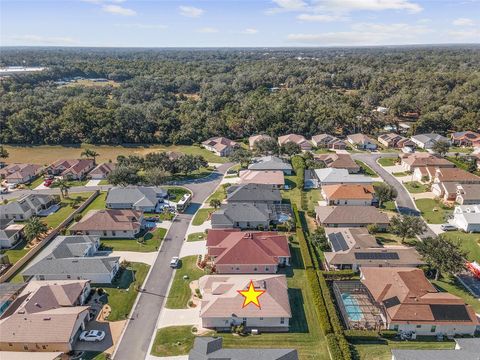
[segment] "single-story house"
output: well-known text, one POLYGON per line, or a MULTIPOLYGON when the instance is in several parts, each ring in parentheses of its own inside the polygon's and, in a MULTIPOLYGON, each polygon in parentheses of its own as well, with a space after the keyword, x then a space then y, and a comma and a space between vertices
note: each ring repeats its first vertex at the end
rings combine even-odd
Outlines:
POLYGON ((144 228, 143 213, 139 211, 135 210, 106 209, 104 210, 91 210, 78 222, 71 226, 69 230, 71 234, 95 235, 101 238, 135 238, 141 231, 144 228))
POLYGON ((376 224, 379 228, 383 230, 387 228, 389 224, 389 217, 384 213, 372 206, 351 206, 347 205, 345 206, 318 206, 315 208, 316 218, 319 224, 326 227, 365 227, 371 224, 376 224))
POLYGON ((99 180, 106 179, 111 172, 116 168, 116 163, 110 162, 106 162, 96 166, 89 174, 89 178, 93 179, 94 180, 99 180))
POLYGON ((256 229, 268 229, 270 224, 274 219, 274 214, 268 205, 263 203, 230 203, 226 205, 223 205, 211 215, 211 224, 213 229, 224 228, 256 229))
POLYGON ((227 188, 227 203, 244 203, 249 202, 259 204, 257 203, 274 204, 280 204, 282 201, 280 190, 272 188, 271 185, 249 183, 249 184, 232 185, 227 188))
POLYGON ((240 348, 242 349, 232 348, 224 349, 223 346, 221 337, 196 337, 194 341, 193 347, 188 356, 188 360, 211 360, 215 359, 230 360, 299 360, 297 350, 293 349, 263 349, 240 348))
POLYGON ((417 152, 410 154, 400 154, 401 164, 405 170, 414 172, 415 168, 422 167, 436 167, 440 168, 455 167, 453 163, 443 158, 424 152, 417 152))
POLYGON ((388 148, 407 148, 414 149, 415 147, 415 143, 409 139, 403 136, 399 135, 395 133, 386 133, 388 134, 383 134, 379 136, 377 140, 383 145, 388 148))
POLYGON ((323 185, 321 191, 322 195, 328 205, 342 205, 365 206, 370 206, 377 202, 376 200, 374 187, 372 185, 354 184, 335 184, 333 185, 323 185))
POLYGON ((18 241, 22 239, 23 235, 23 229, 25 225, 20 223, 16 223, 11 219, 0 219, 0 249, 5 248, 9 248, 15 245, 18 241))
POLYGON ((368 176, 356 174, 350 174, 347 169, 325 168, 323 169, 305 170, 305 188, 317 188, 320 186, 338 184, 361 184, 370 185, 373 183, 373 179, 368 176))
POLYGON ((214 153, 219 156, 224 157, 229 156, 236 147, 238 147, 238 143, 234 141, 224 137, 214 137, 202 142, 202 146, 206 149, 214 153))
POLYGON ((239 172, 240 179, 239 184, 259 184, 272 186, 274 188, 280 189, 284 187, 285 181, 284 175, 283 171, 277 170, 270 171, 268 170, 264 171, 250 170, 243 170, 239 172))
POLYGON ((206 244, 208 251, 208 256, 212 259, 217 273, 220 274, 238 274, 277 273, 278 267, 289 266, 291 256, 287 237, 281 233, 264 231, 260 232, 250 231, 237 231, 233 229, 212 229, 208 231, 206 244))
POLYGON ((375 150, 377 147, 377 145, 373 139, 368 136, 361 133, 356 133, 358 134, 352 134, 347 136, 347 141, 355 147, 355 148, 365 150, 375 150))
POLYGON ((416 268, 369 267, 361 267, 361 281, 380 308, 385 316, 387 329, 399 331, 413 331, 418 335, 435 336, 439 334, 448 336, 461 335, 473 335, 479 323, 475 311, 471 305, 465 304, 464 300, 447 292, 439 292, 425 277, 423 270, 416 268))
POLYGON ((293 170, 291 164, 281 158, 274 156, 264 156, 266 157, 255 158, 251 164, 248 167, 249 170, 274 170, 283 171, 285 175, 291 175, 293 170))
POLYGON ((55 204, 56 199, 53 195, 39 194, 29 194, 23 196, 16 200, 10 202, 5 205, 0 205, 0 219, 27 220, 33 216, 38 215, 41 210, 44 210, 55 204))
POLYGON ((458 228, 466 232, 480 232, 480 202, 479 204, 465 205, 460 205, 455 207, 453 214, 453 224, 458 228))
POLYGON ((480 184, 457 184, 456 197, 456 202, 461 205, 480 204, 480 184))
POLYGON ((363 227, 357 228, 330 228, 326 227, 325 232, 332 251, 324 252, 326 265, 327 269, 338 270, 350 269, 356 271, 364 267, 416 267, 424 264, 415 248, 400 245, 394 246, 383 246, 379 244, 374 236, 369 234, 367 229, 363 227))
POLYGON ((323 163, 326 167, 331 168, 343 169, 347 169, 349 173, 358 173, 361 169, 359 165, 355 162, 349 154, 340 154, 333 153, 329 154, 318 154, 314 156, 314 159, 323 163))
POLYGON ((453 145, 470 147, 474 144, 480 142, 480 134, 472 131, 464 131, 460 132, 455 132, 451 134, 451 141, 453 145))
POLYGON ((158 204, 162 202, 168 195, 168 191, 160 187, 152 186, 148 187, 144 186, 128 186, 126 187, 114 187, 109 189, 106 199, 106 207, 112 209, 132 209, 145 212, 155 212, 158 204))
POLYGON ((255 142, 256 142, 260 140, 273 140, 273 138, 268 135, 260 134, 258 135, 254 135, 249 137, 249 147, 252 151, 254 148, 255 142))
POLYGON ((427 134, 421 134, 412 136, 411 139, 419 148, 426 149, 432 149, 435 143, 441 141, 450 143, 449 139, 441 135, 434 133, 429 133, 427 134))
POLYGON ((312 143, 315 147, 320 148, 325 148, 335 150, 340 149, 342 150, 346 148, 346 144, 345 141, 341 140, 338 138, 334 136, 327 134, 320 134, 318 135, 314 135, 311 140, 312 143))
POLYGON ((32 279, 39 280, 66 280, 70 279, 83 280, 89 280, 95 283, 111 283, 120 267, 120 257, 96 256, 100 245, 99 236, 77 235, 73 236, 59 236, 50 244, 22 271, 22 275, 25 281, 32 279))
POLYGON ((14 163, 15 164, 10 164, 0 170, 0 178, 5 180, 8 183, 17 184, 21 184, 30 182, 34 179, 41 173, 42 169, 41 165, 34 164, 14 163))
POLYGON ((312 143, 305 138, 304 136, 295 134, 290 134, 278 137, 278 142, 280 146, 281 146, 289 142, 293 142, 299 145, 303 152, 304 151, 308 151, 312 150, 312 143))
POLYGON ((90 159, 61 159, 56 161, 50 165, 46 169, 46 173, 50 175, 59 176, 65 179, 74 180, 80 180, 85 178, 86 176, 95 166, 94 160, 90 159))
MULTIPOLYGON (((20 294, 27 284, 23 283, 4 282, 0 284, 0 320, 1 316, 10 305, 20 294)), ((2 358, 1 356, 0 354, 0 358, 2 358)))
POLYGON ((263 274, 263 275, 256 274, 254 275, 212 275, 204 276, 199 279, 199 286, 202 296, 200 315, 203 328, 215 329, 219 331, 226 330, 230 331, 231 326, 243 324, 247 330, 254 329, 261 331, 281 332, 289 330, 289 321, 292 316, 289 300, 286 275, 263 274), (252 281, 256 290, 267 290, 259 298, 261 308, 251 304, 243 307, 244 297, 237 290, 246 289, 252 281))
POLYGON ((457 184, 480 184, 480 177, 458 168, 438 168, 434 170, 431 168, 426 168, 429 179, 433 181, 432 192, 439 197, 443 197, 445 201, 454 201, 457 196, 457 184))
POLYGON ((478 360, 480 351, 480 341, 476 338, 455 338, 455 349, 435 349, 430 350, 426 349, 420 350, 398 349, 392 349, 392 360, 425 360, 429 359, 436 360, 478 360))
POLYGON ((9 306, 0 317, 0 351, 60 352, 67 353, 73 350, 73 345, 77 339, 80 332, 85 330, 87 321, 90 320, 89 307, 84 305, 90 292, 90 282, 83 280, 75 280, 61 281, 30 281, 19 295, 9 306))

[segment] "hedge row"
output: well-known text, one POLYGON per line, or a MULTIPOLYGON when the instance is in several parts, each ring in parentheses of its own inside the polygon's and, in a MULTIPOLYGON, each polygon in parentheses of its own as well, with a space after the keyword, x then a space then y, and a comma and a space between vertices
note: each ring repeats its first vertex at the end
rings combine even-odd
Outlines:
POLYGON ((335 334, 331 333, 331 334, 326 335, 326 339, 327 343, 330 353, 332 359, 335 360, 339 359, 343 359, 343 355, 338 342, 335 334))
POLYGON ((297 186, 301 191, 304 187, 304 179, 305 171, 306 167, 304 158, 300 155, 296 155, 291 158, 291 163, 294 170, 296 174, 297 180, 297 186))
POLYGON ((300 217, 295 203, 292 207, 294 212, 296 227, 296 232, 297 240, 299 243, 304 266, 305 269, 314 269, 314 265, 312 261, 306 238, 305 237, 301 223, 300 217))
POLYGON ((318 321, 325 335, 329 334, 333 334, 333 329, 330 322, 321 291, 318 281, 317 275, 313 269, 306 270, 307 280, 310 286, 313 298, 314 304, 317 310, 318 321))
POLYGON ((320 274, 324 276, 325 280, 329 281, 330 280, 348 280, 353 278, 357 278, 359 276, 352 270, 340 270, 336 271, 319 271, 320 274))

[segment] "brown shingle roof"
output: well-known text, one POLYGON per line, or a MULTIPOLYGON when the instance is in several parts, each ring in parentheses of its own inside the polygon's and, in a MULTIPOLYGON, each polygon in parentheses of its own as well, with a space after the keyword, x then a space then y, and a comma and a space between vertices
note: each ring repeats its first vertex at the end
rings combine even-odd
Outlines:
POLYGON ((140 228, 141 224, 140 225, 141 212, 133 210, 106 209, 104 210, 91 210, 77 223, 70 228, 71 231, 80 231, 97 230, 101 231, 106 230, 134 230, 140 228))
POLYGON ((265 171, 259 170, 243 170, 239 172, 240 180, 240 184, 246 184, 251 183, 255 184, 278 185, 284 185, 285 181, 283 171, 271 170, 263 170, 265 171))
POLYGON ((469 181, 480 182, 480 177, 461 169, 457 168, 438 168, 436 170, 435 177, 441 182, 450 182, 457 181, 455 182, 469 181))
POLYGON ((408 164, 412 167, 454 167, 455 165, 449 161, 443 158, 435 156, 428 153, 419 152, 411 154, 401 154, 400 157, 404 163, 408 164))
POLYGON ((318 220, 323 224, 343 224, 347 225, 352 224, 389 224, 389 219, 387 215, 381 212, 372 206, 319 206, 315 208, 318 220))
POLYGON ((346 184, 337 184, 333 185, 326 185, 322 186, 322 191, 324 192, 327 199, 332 200, 338 199, 341 200, 351 199, 360 200, 372 200, 374 196, 375 191, 372 185, 346 184))
POLYGON ((349 154, 340 154, 332 153, 330 154, 321 154, 315 155, 315 159, 317 159, 324 162, 327 167, 332 168, 340 168, 358 170, 361 168, 352 158, 349 154))

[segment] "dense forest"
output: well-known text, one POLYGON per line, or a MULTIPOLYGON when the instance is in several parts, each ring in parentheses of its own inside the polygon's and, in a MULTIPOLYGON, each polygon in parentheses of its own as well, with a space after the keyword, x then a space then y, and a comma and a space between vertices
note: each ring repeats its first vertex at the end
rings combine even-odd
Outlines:
POLYGON ((107 144, 134 143, 188 144, 200 142, 213 135, 223 135, 237 140, 260 132, 275 136, 291 132, 308 136, 323 132, 346 134, 360 131, 375 134, 387 124, 396 124, 407 113, 419 114, 410 131, 415 133, 431 131, 446 132, 466 129, 477 130, 480 126, 480 46, 450 47, 433 47, 298 49, 139 49, 1 48, 0 67, 17 65, 46 66, 48 70, 33 74, 11 76, 0 80, 0 139, 1 143, 34 144, 55 144, 78 143, 107 144), (106 78, 116 82, 111 86, 60 86, 57 81, 74 78, 106 78), (372 112, 378 106, 388 107, 387 115, 372 112))

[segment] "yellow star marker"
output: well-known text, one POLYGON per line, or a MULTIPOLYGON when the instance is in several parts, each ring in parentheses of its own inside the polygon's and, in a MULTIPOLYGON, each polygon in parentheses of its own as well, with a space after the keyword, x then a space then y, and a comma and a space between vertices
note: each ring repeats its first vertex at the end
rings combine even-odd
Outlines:
POLYGON ((242 308, 246 307, 248 304, 252 303, 258 307, 259 308, 261 308, 259 300, 259 297, 267 291, 263 290, 256 290, 254 286, 252 279, 247 290, 237 290, 237 292, 244 296, 244 300, 242 308))

